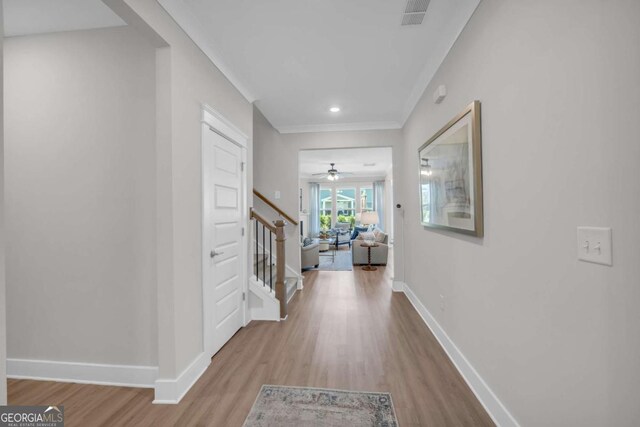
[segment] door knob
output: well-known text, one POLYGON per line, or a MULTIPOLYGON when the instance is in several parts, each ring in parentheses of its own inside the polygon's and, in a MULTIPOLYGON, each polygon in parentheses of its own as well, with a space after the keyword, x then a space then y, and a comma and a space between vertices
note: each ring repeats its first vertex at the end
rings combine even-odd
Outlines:
POLYGON ((215 251, 211 251, 210 256, 211 258, 215 258, 213 257, 218 256, 224 254, 224 252, 217 252, 214 250, 215 251))

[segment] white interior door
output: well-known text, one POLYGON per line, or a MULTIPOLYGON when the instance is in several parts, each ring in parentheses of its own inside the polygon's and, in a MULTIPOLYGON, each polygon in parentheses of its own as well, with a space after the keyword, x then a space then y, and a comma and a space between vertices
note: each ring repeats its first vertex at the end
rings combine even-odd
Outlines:
POLYGON ((211 355, 215 354, 235 333, 243 324, 244 317, 243 308, 243 248, 242 225, 243 193, 242 148, 211 130, 206 125, 203 129, 203 216, 204 228, 203 255, 204 265, 203 279, 204 292, 205 350, 211 355))

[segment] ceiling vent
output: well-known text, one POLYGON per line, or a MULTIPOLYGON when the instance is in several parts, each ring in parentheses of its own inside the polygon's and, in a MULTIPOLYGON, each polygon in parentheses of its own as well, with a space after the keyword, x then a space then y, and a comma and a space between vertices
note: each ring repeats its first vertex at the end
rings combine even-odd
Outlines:
POLYGON ((413 25, 419 25, 422 23, 429 4, 430 0, 407 0, 407 3, 404 12, 402 16, 402 26, 413 25))

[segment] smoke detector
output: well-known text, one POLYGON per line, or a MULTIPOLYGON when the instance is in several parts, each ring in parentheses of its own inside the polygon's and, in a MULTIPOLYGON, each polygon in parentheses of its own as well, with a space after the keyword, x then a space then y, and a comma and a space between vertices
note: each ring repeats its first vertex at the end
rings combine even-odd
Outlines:
POLYGON ((429 4, 430 0, 407 0, 404 12, 402 15, 402 26, 414 25, 418 25, 422 24, 425 15, 429 4))

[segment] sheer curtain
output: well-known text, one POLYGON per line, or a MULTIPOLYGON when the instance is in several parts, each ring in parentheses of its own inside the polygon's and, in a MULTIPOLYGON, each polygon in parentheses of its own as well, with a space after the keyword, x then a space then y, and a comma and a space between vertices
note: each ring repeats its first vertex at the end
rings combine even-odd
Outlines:
POLYGON ((309 183, 309 221, 308 228, 310 237, 315 237, 319 234, 320 230, 320 183, 309 183))
POLYGON ((378 214, 379 218, 379 222, 377 225, 377 227, 384 232, 385 216, 384 208, 385 204, 384 196, 385 192, 385 181, 375 181, 373 184, 374 205, 374 209, 378 214))

